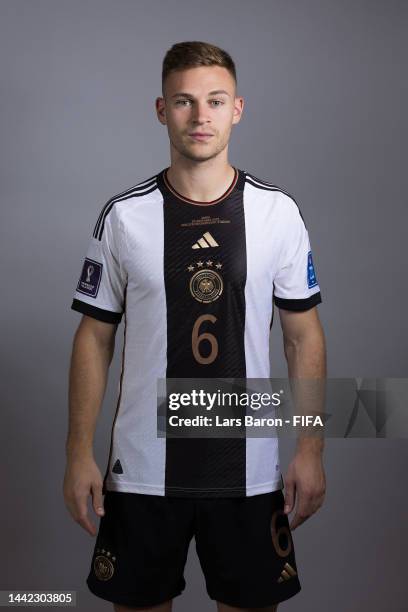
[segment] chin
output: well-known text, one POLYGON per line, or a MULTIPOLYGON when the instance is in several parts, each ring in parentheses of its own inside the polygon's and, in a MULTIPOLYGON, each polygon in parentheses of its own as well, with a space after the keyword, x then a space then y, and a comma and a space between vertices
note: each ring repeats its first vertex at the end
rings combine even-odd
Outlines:
POLYGON ((188 148, 179 148, 179 153, 185 157, 194 161, 205 161, 214 157, 217 155, 217 151, 207 151, 209 150, 204 151, 200 154, 192 148, 191 149, 187 147, 188 148))

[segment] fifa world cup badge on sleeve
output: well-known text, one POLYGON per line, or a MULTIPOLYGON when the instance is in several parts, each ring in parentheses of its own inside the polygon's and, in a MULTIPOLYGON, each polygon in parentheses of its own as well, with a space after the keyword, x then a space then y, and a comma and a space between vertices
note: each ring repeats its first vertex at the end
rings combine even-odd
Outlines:
POLYGON ((312 253, 310 250, 308 253, 307 272, 308 284, 308 288, 312 288, 318 284, 312 258, 312 253))
POLYGON ((80 278, 78 282, 77 291, 94 298, 97 296, 101 279, 103 264, 88 258, 85 258, 84 264, 80 278))

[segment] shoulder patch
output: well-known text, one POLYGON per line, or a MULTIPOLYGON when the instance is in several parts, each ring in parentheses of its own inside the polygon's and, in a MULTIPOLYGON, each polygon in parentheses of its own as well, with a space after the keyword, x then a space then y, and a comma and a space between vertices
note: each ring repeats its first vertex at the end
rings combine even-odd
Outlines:
POLYGON ((312 288, 318 284, 314 267, 312 256, 312 251, 309 251, 308 253, 307 270, 308 288, 312 288))
POLYGON ((102 274, 103 264, 94 260, 87 258, 85 259, 82 271, 77 287, 77 291, 91 297, 96 298, 99 288, 102 274))

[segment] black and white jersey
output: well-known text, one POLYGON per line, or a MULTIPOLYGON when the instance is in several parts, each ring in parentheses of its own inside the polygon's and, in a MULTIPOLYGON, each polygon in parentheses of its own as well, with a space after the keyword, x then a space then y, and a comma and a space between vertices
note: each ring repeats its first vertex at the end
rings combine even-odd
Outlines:
POLYGON ((310 309, 322 301, 313 261, 308 232, 302 215, 294 198, 282 189, 237 168, 231 185, 220 198, 209 203, 198 203, 179 194, 168 181, 166 169, 111 198, 100 211, 87 252, 72 304, 72 309, 105 322, 116 324, 124 317, 124 346, 116 412, 113 422, 109 459, 103 483, 106 490, 167 496, 200 497, 245 497, 273 491, 283 487, 279 462, 278 437, 260 438, 167 438, 157 436, 157 379, 173 378, 270 378, 269 340, 274 304, 280 308, 298 311, 310 309))

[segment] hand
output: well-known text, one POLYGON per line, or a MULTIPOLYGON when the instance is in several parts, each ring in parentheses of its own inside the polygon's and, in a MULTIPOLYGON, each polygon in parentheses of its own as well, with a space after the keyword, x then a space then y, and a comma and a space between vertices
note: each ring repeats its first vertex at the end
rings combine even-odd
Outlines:
POLYGON ((100 471, 92 456, 85 456, 68 459, 64 479, 63 490, 65 503, 71 515, 90 535, 95 536, 97 532, 95 525, 89 520, 87 508, 88 495, 92 494, 93 502, 93 509, 98 516, 104 516, 102 489, 102 479, 100 471))
POLYGON ((285 505, 284 510, 285 514, 289 514, 294 507, 295 498, 297 495, 297 506, 295 515, 290 525, 290 529, 293 530, 318 510, 323 503, 326 486, 324 470, 322 460, 322 456, 320 452, 306 451, 304 452, 297 452, 289 466, 286 477, 284 481, 285 487, 285 505))

